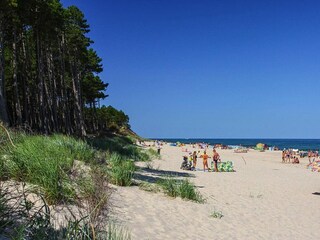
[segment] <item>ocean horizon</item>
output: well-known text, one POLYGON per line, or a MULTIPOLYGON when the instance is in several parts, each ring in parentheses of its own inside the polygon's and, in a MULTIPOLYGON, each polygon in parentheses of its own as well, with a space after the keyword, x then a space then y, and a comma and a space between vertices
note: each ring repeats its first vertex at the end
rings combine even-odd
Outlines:
POLYGON ((274 138, 151 138, 157 140, 161 140, 174 143, 174 142, 189 143, 195 143, 202 142, 207 143, 211 145, 215 144, 232 145, 240 145, 246 147, 252 147, 259 143, 264 143, 271 147, 277 147, 280 149, 290 149, 288 148, 303 150, 307 151, 308 150, 320 150, 320 139, 296 139, 274 138))

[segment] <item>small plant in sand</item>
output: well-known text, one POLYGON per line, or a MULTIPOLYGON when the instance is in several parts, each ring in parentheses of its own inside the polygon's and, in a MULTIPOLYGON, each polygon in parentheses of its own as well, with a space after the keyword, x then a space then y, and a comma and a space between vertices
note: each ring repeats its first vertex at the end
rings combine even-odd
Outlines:
POLYGON ((223 217, 222 211, 218 211, 214 210, 210 215, 210 217, 220 219, 223 217))

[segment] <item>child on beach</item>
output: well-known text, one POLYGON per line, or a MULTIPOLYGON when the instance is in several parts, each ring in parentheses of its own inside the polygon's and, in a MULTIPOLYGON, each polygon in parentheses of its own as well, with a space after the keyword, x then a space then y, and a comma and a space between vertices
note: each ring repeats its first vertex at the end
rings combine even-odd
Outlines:
POLYGON ((206 167, 209 172, 208 162, 208 158, 212 158, 210 157, 206 154, 206 151, 204 151, 204 154, 199 157, 202 158, 203 158, 203 165, 204 171, 205 173, 205 169, 206 167))

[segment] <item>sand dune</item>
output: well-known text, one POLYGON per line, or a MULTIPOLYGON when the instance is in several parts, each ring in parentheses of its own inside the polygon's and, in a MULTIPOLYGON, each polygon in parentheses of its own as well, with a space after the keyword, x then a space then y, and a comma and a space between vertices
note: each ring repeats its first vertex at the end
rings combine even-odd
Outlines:
MULTIPOLYGON (((218 150, 223 161, 230 160, 234 162, 236 173, 211 173, 200 171, 193 172, 180 170, 183 153, 181 148, 165 145, 162 150, 162 160, 155 160, 153 164, 158 170, 140 173, 148 176, 149 180, 157 179, 166 171, 188 176, 206 199, 206 204, 201 204, 183 200, 179 198, 170 198, 161 193, 152 193, 141 190, 137 187, 118 187, 114 195, 115 215, 128 227, 133 239, 319 239, 320 220, 320 196, 312 193, 320 192, 320 174, 311 172, 305 168, 307 159, 303 159, 301 165, 281 164, 281 152, 259 152, 252 150, 244 154, 235 153, 231 150, 218 150), (209 216, 214 210, 222 212, 223 216, 220 220, 209 216)), ((198 163, 198 167, 202 168, 201 159, 198 163)))

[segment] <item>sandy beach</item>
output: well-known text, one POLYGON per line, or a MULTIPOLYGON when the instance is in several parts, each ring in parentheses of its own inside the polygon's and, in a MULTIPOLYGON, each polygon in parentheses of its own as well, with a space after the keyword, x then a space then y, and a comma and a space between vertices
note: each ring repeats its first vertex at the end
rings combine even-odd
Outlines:
MULTIPOLYGON (((201 172, 202 160, 198 159, 197 171, 188 171, 180 170, 183 154, 182 148, 165 145, 161 151, 161 160, 153 160, 153 169, 145 168, 146 163, 139 163, 143 170, 137 173, 137 178, 143 178, 152 182, 167 174, 174 174, 180 177, 186 177, 190 179, 207 201, 201 204, 176 198, 171 198, 161 193, 154 193, 141 190, 138 186, 128 187, 117 187, 114 196, 114 212, 119 220, 131 233, 132 239, 319 239, 320 217, 320 174, 306 169, 307 158, 302 159, 299 165, 281 163, 281 152, 268 151, 262 152, 251 150, 247 153, 235 153, 231 150, 217 150, 223 161, 233 161, 236 172, 228 173, 201 172), (222 219, 213 218, 209 215, 214 211, 221 211, 223 215, 222 219)), ((190 150, 198 150, 189 146, 185 146, 190 150)), ((210 148, 209 154, 213 153, 210 148)))

